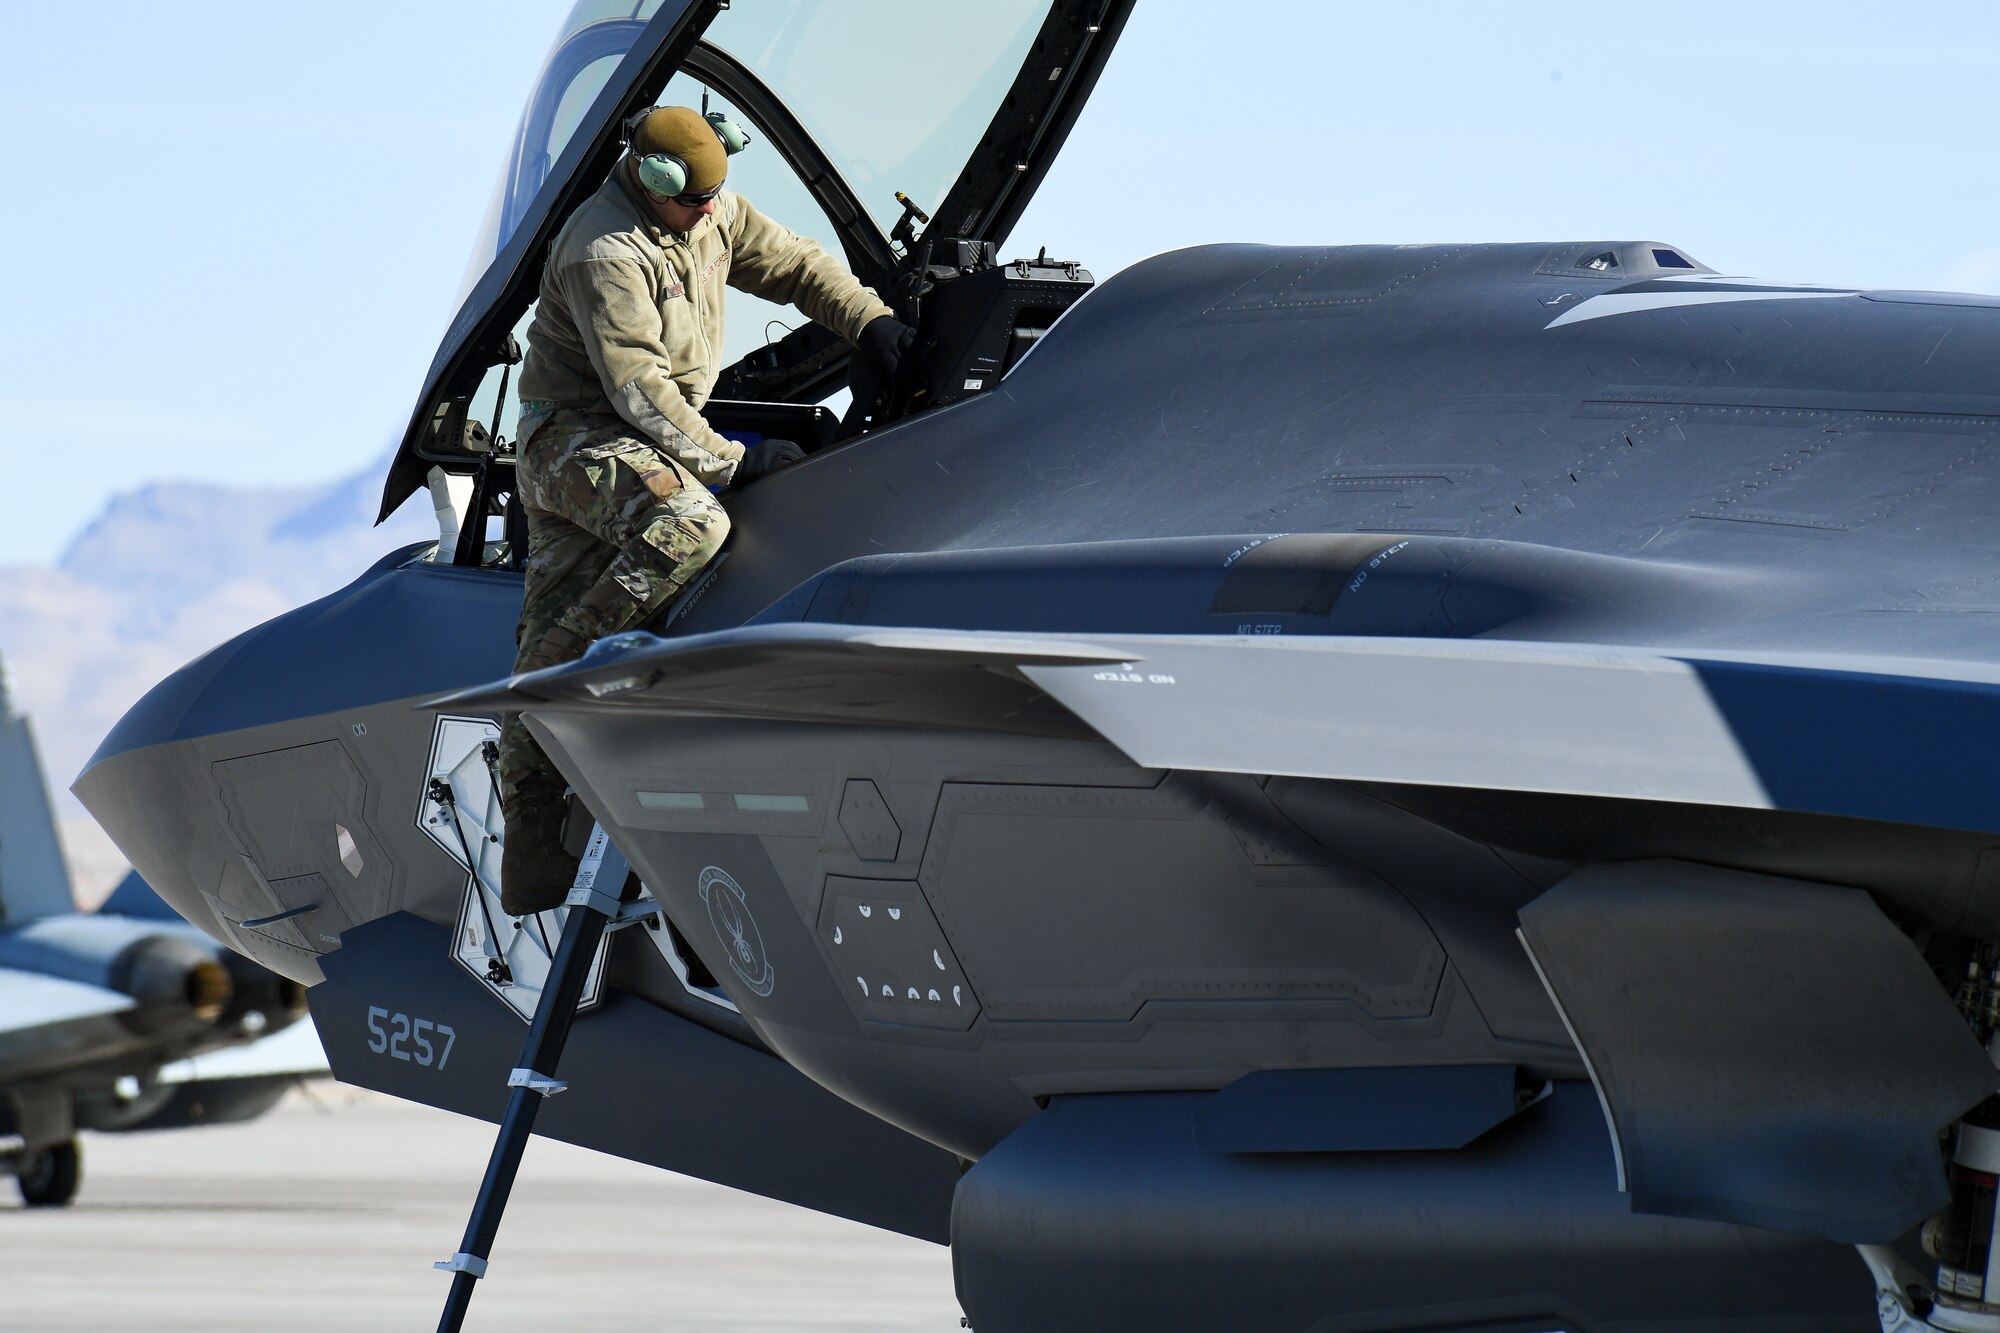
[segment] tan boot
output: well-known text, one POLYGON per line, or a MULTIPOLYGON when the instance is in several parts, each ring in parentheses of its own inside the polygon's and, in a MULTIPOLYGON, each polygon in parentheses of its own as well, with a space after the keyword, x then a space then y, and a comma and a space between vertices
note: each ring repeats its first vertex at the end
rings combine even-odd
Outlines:
POLYGON ((579 861, 563 849, 561 837, 567 802, 524 793, 511 803, 503 803, 504 835, 501 877, 501 901, 504 912, 514 917, 559 908, 573 885, 579 861))

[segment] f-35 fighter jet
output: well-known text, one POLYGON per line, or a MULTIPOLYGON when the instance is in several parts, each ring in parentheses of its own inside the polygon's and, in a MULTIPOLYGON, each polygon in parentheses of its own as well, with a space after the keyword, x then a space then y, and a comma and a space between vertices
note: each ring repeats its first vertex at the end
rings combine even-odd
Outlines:
POLYGON ((472 289, 438 352, 387 485, 385 511, 428 486, 445 524, 437 546, 394 552, 343 591, 246 634, 164 681, 108 738, 76 789, 153 884, 215 937, 303 983, 340 1078, 493 1118, 563 921, 501 913, 492 760, 500 715, 520 709, 576 790, 576 831, 602 827, 658 911, 607 936, 541 1129, 587 1145, 952 1245, 960 1300, 978 1330, 1730 1331, 2000 1328, 1995 1041, 2000 989, 2000 299, 1762 282, 1713 270, 1673 244, 1636 241, 1337 247, 1214 244, 1149 259, 1096 288, 1080 263, 999 254, 1126 20, 1125 0, 1016 0, 887 20, 878 6, 667 0, 620 17, 580 5, 529 101, 472 289), (810 326, 732 357, 711 422, 810 443, 805 463, 731 496, 732 544, 661 620, 566 667, 509 680, 524 538, 512 492, 510 364, 552 234, 617 160, 619 123, 641 106, 707 99, 762 135, 730 183, 841 252, 927 341, 917 382, 860 385, 841 420, 818 403, 851 379, 844 347, 810 326))

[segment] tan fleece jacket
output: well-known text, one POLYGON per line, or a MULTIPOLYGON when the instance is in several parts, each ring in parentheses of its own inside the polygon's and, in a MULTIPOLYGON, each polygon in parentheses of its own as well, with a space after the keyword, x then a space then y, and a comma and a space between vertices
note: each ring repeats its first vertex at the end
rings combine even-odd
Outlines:
POLYGON ((522 441, 555 409, 576 409, 615 415, 657 443, 704 483, 724 484, 732 478, 745 449, 709 428, 700 413, 722 368, 725 283, 769 300, 791 305, 852 343, 869 322, 891 311, 821 247, 762 214, 748 200, 725 189, 714 213, 683 235, 662 227, 621 164, 603 187, 571 216, 552 243, 519 383, 522 441))

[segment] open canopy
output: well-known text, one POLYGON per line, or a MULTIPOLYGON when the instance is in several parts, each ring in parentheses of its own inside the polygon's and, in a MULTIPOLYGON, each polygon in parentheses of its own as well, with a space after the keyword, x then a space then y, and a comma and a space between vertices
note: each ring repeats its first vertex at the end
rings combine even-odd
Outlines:
MULTIPOLYGON (((469 266, 467 291, 434 359, 386 483, 380 518, 395 510, 442 458, 426 445, 453 403, 469 404, 535 297, 548 244, 570 212, 600 184, 622 151, 618 129, 629 113, 645 105, 707 102, 748 126, 758 146, 732 163, 730 182, 788 225, 840 254, 865 283, 885 292, 943 238, 1000 241, 1020 216, 1096 80, 1133 0, 1008 0, 942 8, 917 0, 803 0, 732 7, 724 0, 580 0, 563 25, 525 108, 469 266)), ((754 298, 736 296, 728 354, 761 353, 755 384, 736 378, 732 396, 796 402, 823 396, 846 380, 846 348, 810 325, 784 337, 776 309, 745 309, 754 298)))

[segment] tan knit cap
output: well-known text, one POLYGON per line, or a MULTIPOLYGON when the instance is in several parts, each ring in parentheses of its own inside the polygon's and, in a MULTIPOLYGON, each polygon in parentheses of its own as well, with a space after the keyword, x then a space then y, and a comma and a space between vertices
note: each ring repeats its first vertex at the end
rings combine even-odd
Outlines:
POLYGON ((680 159, 687 167, 686 194, 704 194, 722 184, 727 174, 727 153, 714 128, 694 109, 682 106, 667 106, 654 109, 639 125, 631 136, 631 149, 635 159, 663 153, 680 159))

